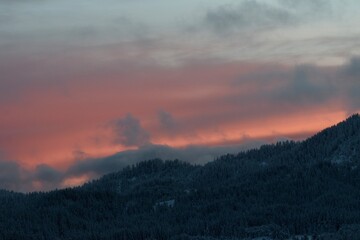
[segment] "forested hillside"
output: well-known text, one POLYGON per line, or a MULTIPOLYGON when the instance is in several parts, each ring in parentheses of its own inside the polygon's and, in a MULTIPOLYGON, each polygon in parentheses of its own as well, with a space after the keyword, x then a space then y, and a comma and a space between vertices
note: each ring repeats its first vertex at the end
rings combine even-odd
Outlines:
POLYGON ((294 239, 297 235, 311 236, 315 239, 360 239, 360 138, 360 115, 354 115, 345 121, 325 130, 302 142, 281 142, 233 155, 225 155, 203 166, 195 166, 178 160, 164 161, 159 159, 147 160, 79 187, 43 193, 34 193, 22 194, 0 190, 0 239, 30 240, 53 239, 140 239, 251 239, 259 237, 269 237, 266 239, 294 239))

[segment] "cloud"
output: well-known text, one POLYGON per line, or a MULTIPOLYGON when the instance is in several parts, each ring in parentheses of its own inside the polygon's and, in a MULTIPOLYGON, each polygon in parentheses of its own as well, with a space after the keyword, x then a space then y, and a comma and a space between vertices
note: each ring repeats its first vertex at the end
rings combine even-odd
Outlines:
POLYGON ((343 69, 343 73, 347 76, 352 77, 359 77, 360 75, 360 57, 354 57, 348 62, 349 63, 345 65, 343 69))
POLYGON ((342 85, 344 89, 345 90, 343 94, 344 94, 343 98, 344 98, 347 104, 348 113, 349 115, 356 111, 360 111, 360 57, 353 57, 349 62, 340 69, 339 78, 343 79, 342 85))
POLYGON ((25 3, 31 3, 46 2, 43 0, 0 0, 0 4, 10 4, 25 3))
POLYGON ((337 99, 343 102, 345 110, 352 114, 360 109, 360 98, 358 93, 360 92, 360 83, 359 79, 360 73, 360 57, 354 57, 350 59, 342 66, 330 68, 307 65, 309 66, 299 66, 293 69, 293 77, 288 83, 287 88, 281 90, 281 92, 278 96, 280 99, 294 103, 306 103, 306 105, 313 104, 324 104, 328 101, 333 101, 337 99))
POLYGON ((0 189, 12 190, 17 191, 25 192, 37 190, 49 190, 54 189, 60 187, 64 176, 62 173, 49 166, 45 164, 41 164, 37 166, 34 170, 29 170, 25 168, 15 161, 8 161, 0 160, 0 189))
POLYGON ((268 118, 272 116, 283 116, 295 114, 301 110, 318 108, 320 106, 325 106, 330 102, 338 99, 339 95, 336 88, 337 87, 333 70, 309 65, 301 65, 293 67, 280 65, 273 65, 269 66, 263 65, 263 67, 242 75, 235 79, 233 83, 233 89, 234 93, 224 97, 227 101, 226 104, 238 105, 238 109, 231 114, 240 121, 248 121, 251 119, 259 119, 268 118))
POLYGON ((34 179, 43 182, 54 183, 58 183, 61 179, 62 181, 62 174, 58 171, 51 167, 45 164, 41 164, 37 166, 34 173, 34 179))
POLYGON ((238 4, 231 4, 223 5, 213 9, 208 10, 204 18, 204 21, 206 25, 211 27, 216 32, 222 34, 234 31, 247 31, 252 34, 255 31, 261 30, 262 32, 271 30, 282 27, 294 26, 311 21, 315 19, 320 19, 326 17, 331 17, 333 12, 333 7, 331 1, 325 0, 305 0, 303 1, 291 0, 265 1, 253 0, 245 0, 238 4))
POLYGON ((274 99, 278 100, 281 102, 287 102, 296 105, 302 104, 306 103, 315 104, 323 103, 330 99, 336 97, 334 96, 336 89, 332 85, 333 83, 332 78, 329 73, 318 68, 308 65, 303 65, 301 66, 297 66, 289 72, 289 78, 285 86, 278 89, 273 95, 274 99))
MULTIPOLYGON (((121 75, 121 79, 130 80, 118 83, 119 74, 115 76, 113 81, 89 81, 75 86, 66 102, 62 95, 58 96, 47 89, 26 101, 4 108, 5 117, 0 120, 1 133, 0 138, 0 146, 22 152, 25 146, 28 150, 23 152, 25 157, 37 147, 36 151, 42 151, 49 146, 46 133, 57 139, 66 135, 68 144, 64 147, 56 141, 50 146, 57 151, 50 152, 49 157, 31 162, 18 157, 9 156, 35 165, 40 162, 46 162, 50 157, 69 150, 66 146, 71 146, 71 154, 75 145, 95 135, 85 134, 83 138, 74 138, 71 134, 78 131, 86 131, 90 128, 107 122, 119 115, 119 108, 125 113, 135 111, 137 115, 128 114, 121 118, 111 122, 111 131, 115 136, 115 142, 124 146, 138 147, 138 150, 123 152, 107 158, 90 158, 91 154, 83 154, 100 146, 95 144, 84 147, 79 145, 76 157, 83 159, 73 162, 71 156, 66 163, 69 168, 63 172, 48 165, 40 165, 28 173, 18 165, 13 163, 2 163, 7 171, 3 173, 3 187, 15 189, 50 189, 63 186, 63 181, 71 177, 88 176, 92 178, 120 169, 129 164, 151 158, 177 158, 196 163, 202 163, 213 159, 217 153, 225 153, 232 150, 225 148, 218 150, 199 146, 186 148, 160 146, 167 144, 174 146, 199 145, 219 145, 238 141, 245 133, 253 138, 287 136, 318 130, 329 123, 308 126, 310 119, 334 111, 355 111, 360 105, 359 58, 355 57, 342 66, 328 67, 309 65, 292 66, 276 64, 235 62, 224 64, 198 65, 180 68, 146 68, 147 74, 132 71, 127 75, 121 75), (304 117, 296 124, 286 125, 282 121, 292 119, 304 117), (31 144, 19 145, 19 140, 25 136, 31 144), (34 105, 29 103, 46 92, 45 98, 38 98, 34 105), (39 182, 38 188, 26 183, 39 182), (139 85, 146 86, 146 91, 139 89, 139 85), (85 125, 90 121, 94 121, 94 125, 85 125), (158 111, 160 106, 167 110, 158 111)), ((52 160, 54 165, 61 164, 63 160, 52 160)), ((105 153, 114 152, 118 145, 105 153)), ((111 137, 106 135, 112 147, 111 137)), ((103 132, 97 131, 101 137, 103 132)))
POLYGON ((139 120, 131 115, 132 114, 128 114, 123 118, 119 119, 115 121, 113 126, 115 135, 116 135, 115 140, 115 142, 124 146, 141 146, 145 145, 150 144, 150 136, 148 132, 143 128, 142 127, 139 120))
POLYGON ((88 180, 94 179, 106 174, 118 171, 129 165, 135 164, 141 161, 155 159, 172 160, 177 159, 195 164, 204 164, 224 154, 231 153, 237 153, 244 150, 258 147, 266 142, 253 139, 245 139, 242 143, 237 145, 223 146, 199 146, 195 145, 182 148, 175 148, 164 145, 149 145, 141 147, 136 150, 126 150, 107 157, 99 158, 87 158, 76 161, 64 171, 59 171, 45 164, 40 164, 32 171, 26 170, 17 163, 13 161, 0 161, 0 189, 4 189, 27 192, 37 190, 50 190, 64 187, 64 183, 67 179, 78 178, 86 176, 88 180))
POLYGON ((238 6, 229 5, 221 6, 215 9, 208 11, 205 17, 205 22, 210 26, 217 32, 223 33, 223 32, 235 30, 248 30, 270 28, 292 24, 296 23, 297 19, 286 10, 272 5, 254 0, 248 0, 243 2, 238 6))
POLYGON ((157 113, 158 120, 162 129, 164 129, 167 133, 174 134, 175 134, 178 129, 178 125, 173 117, 171 113, 161 110, 157 113))
MULTIPOLYGON (((128 153, 133 151, 131 150, 122 152, 123 157, 116 158, 112 156, 101 158, 88 158, 77 161, 70 166, 67 170, 64 175, 68 177, 76 177, 86 175, 92 177, 98 177, 107 173, 108 173, 120 170, 124 167, 130 164, 133 159, 129 158, 128 153)), ((132 150, 136 152, 138 150, 132 150)))
POLYGON ((89 175, 93 177, 98 177, 105 174, 120 170, 124 167, 130 165, 135 164, 141 161, 159 158, 165 160, 172 160, 177 159, 195 164, 203 164, 213 160, 217 157, 227 153, 235 153, 252 148, 258 147, 266 142, 253 139, 247 139, 242 144, 227 146, 219 146, 215 147, 207 146, 197 146, 195 145, 182 148, 175 148, 164 145, 150 145, 141 147, 136 150, 131 150, 123 151, 108 157, 102 158, 85 159, 76 162, 68 169, 65 175, 70 176, 74 176, 89 175))
MULTIPOLYGON (((98 174, 121 168, 126 161, 96 160, 88 157, 113 153, 122 145, 128 147, 139 147, 145 155, 137 155, 136 159, 153 156, 143 148, 152 144, 168 144, 174 146, 184 146, 188 144, 221 144, 228 141, 236 141, 246 132, 251 136, 268 136, 274 130, 283 135, 299 133, 294 130, 284 129, 286 124, 276 125, 278 121, 292 117, 322 115, 326 112, 356 111, 360 107, 359 58, 353 58, 345 65, 338 67, 321 67, 339 64, 348 57, 359 52, 359 36, 356 26, 356 16, 334 7, 335 1, 319 0, 240 0, 224 6, 222 1, 209 2, 210 9, 199 9, 197 3, 174 5, 164 16, 157 13, 164 1, 154 4, 148 1, 148 10, 145 15, 138 11, 138 4, 103 4, 99 1, 0 0, 0 48, 0 113, 0 146, 9 155, 1 159, 18 159, 35 169, 29 174, 18 165, 5 164, 14 174, 13 181, 6 184, 14 187, 24 184, 24 180, 44 182, 50 185, 63 179, 69 174, 98 174), (72 152, 76 147, 89 154, 77 153, 76 159, 82 158, 84 162, 77 161, 66 174, 50 166, 68 167, 73 160, 72 152), (183 32, 177 24, 184 24, 183 19, 190 21, 198 27, 195 32, 183 32), (333 11, 347 19, 343 22, 334 17, 322 22, 316 21, 333 11), (112 132, 98 128, 119 116, 125 117, 112 122, 112 132), (226 37, 220 39, 213 35, 213 31, 226 37), (36 167, 40 162, 49 164, 36 167), (116 144, 111 140, 114 134, 116 144)), ((326 125, 309 126, 313 121, 304 120, 297 131, 314 131, 326 125)), ((347 8, 359 9, 354 0, 347 8)))
POLYGON ((300 1, 296 0, 278 0, 278 2, 284 6, 298 11, 304 13, 317 13, 317 15, 322 14, 328 14, 332 12, 332 5, 331 1, 327 0, 304 0, 300 1))
POLYGON ((0 161, 0 188, 9 189, 17 189, 22 186, 21 185, 23 182, 21 174, 21 169, 17 162, 11 161, 0 161))
POLYGON ((64 173, 57 170, 53 168, 46 164, 41 164, 36 166, 35 170, 29 172, 30 177, 29 177, 28 181, 30 184, 25 191, 32 191, 36 190, 45 191, 61 188, 62 187, 62 183, 65 178, 64 173))

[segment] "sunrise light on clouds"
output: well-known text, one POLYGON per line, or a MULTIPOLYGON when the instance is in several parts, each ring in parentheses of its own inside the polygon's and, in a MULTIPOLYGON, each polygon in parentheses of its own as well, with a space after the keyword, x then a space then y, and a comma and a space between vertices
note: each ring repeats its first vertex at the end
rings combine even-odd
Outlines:
POLYGON ((145 1, 81 0, 76 1, 0 0, 0 171, 1 187, 23 191, 42 190, 76 185, 110 171, 152 156, 162 156, 170 149, 187 161, 202 163, 230 150, 234 152, 263 143, 287 139, 301 140, 322 129, 337 123, 360 109, 360 60, 359 29, 360 3, 356 1, 314 0, 310 1, 274 0, 235 1, 227 0, 166 1, 162 0, 145 1), (203 155, 202 149, 213 149, 212 155, 203 155), (111 156, 118 153, 118 158, 111 156))

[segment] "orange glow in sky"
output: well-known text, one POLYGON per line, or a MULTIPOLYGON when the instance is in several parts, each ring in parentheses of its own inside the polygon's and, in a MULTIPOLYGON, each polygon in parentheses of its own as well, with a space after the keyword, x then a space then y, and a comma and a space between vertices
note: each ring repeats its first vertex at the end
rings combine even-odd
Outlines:
POLYGON ((74 3, 61 1, 0 1, 0 166, 13 175, 8 182, 0 182, 0 188, 27 190, 72 186, 150 157, 157 157, 157 147, 166 145, 168 151, 182 149, 182 153, 194 146, 205 152, 211 148, 214 152, 202 159, 211 159, 233 147, 241 149, 244 144, 273 142, 286 139, 300 140, 337 123, 360 110, 360 73, 358 13, 341 2, 332 6, 333 1, 323 1, 321 9, 310 3, 290 4, 285 1, 265 1, 252 5, 245 1, 224 0, 200 1, 183 1, 180 5, 159 0, 155 5, 147 1, 114 1, 108 5, 96 0, 90 2, 79 0, 74 3), (275 14, 280 9, 287 15, 288 22, 279 21, 275 14), (251 16, 257 6, 264 16, 251 16), (159 6, 167 11, 159 14, 159 6))

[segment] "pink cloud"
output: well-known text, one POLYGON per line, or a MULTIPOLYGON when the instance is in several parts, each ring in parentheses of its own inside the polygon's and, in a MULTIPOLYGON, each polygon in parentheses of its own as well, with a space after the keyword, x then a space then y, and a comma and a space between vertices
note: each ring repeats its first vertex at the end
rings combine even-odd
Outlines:
MULTIPOLYGON (((138 120, 141 126, 148 135, 147 142, 154 144, 163 144, 174 147, 182 147, 190 145, 223 145, 241 143, 245 138, 274 140, 285 137, 303 137, 344 119, 346 114, 359 106, 358 97, 351 93, 360 86, 353 75, 357 73, 356 61, 347 66, 329 68, 312 66, 298 67, 274 64, 240 62, 196 64, 173 67, 137 64, 133 62, 115 61, 98 64, 93 58, 87 59, 81 55, 68 58, 58 56, 53 59, 42 58, 38 61, 33 62, 28 59, 18 59, 21 69, 3 69, 8 77, 0 82, 2 92, 8 95, 0 100, 0 148, 6 155, 7 159, 15 160, 28 169, 33 169, 39 164, 45 163, 58 169, 67 169, 78 157, 74 152, 82 151, 88 156, 104 156, 133 147, 114 141, 116 134, 111 124, 129 114, 138 120), (165 123, 159 119, 159 111, 165 113, 165 123), (15 79, 14 85, 9 79, 15 79)), ((15 65, 15 58, 10 65, 15 65)))

